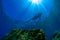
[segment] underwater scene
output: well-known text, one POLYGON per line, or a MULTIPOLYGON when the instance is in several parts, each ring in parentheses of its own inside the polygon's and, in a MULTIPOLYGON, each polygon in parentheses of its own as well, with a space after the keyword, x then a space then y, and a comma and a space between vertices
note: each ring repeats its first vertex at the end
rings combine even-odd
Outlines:
POLYGON ((0 0, 0 40, 60 40, 60 0, 0 0))

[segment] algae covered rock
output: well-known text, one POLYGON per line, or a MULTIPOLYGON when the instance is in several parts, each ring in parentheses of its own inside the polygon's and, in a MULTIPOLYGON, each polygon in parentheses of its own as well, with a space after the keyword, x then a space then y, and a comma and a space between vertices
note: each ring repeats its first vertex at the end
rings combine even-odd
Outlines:
POLYGON ((18 29, 20 30, 15 29, 13 30, 8 34, 1 39, 2 40, 45 40, 46 39, 45 34, 43 31, 44 30, 22 30, 18 29))
POLYGON ((54 33, 52 40, 60 40, 60 31, 58 31, 54 33))

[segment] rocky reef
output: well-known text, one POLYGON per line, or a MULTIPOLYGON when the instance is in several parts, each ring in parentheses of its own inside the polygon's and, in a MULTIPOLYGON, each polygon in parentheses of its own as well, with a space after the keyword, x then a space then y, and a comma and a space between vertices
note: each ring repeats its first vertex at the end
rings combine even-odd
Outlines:
POLYGON ((36 30, 23 30, 19 29, 15 29, 13 30, 1 39, 2 40, 46 40, 45 34, 43 30, 42 29, 36 30))

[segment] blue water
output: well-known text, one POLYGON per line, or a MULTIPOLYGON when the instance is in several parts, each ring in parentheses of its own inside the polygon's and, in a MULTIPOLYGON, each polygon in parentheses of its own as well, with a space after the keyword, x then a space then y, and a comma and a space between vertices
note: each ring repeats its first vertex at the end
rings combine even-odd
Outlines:
POLYGON ((0 13, 0 38, 1 38, 12 30, 12 29, 17 28, 28 29, 26 30, 31 29, 35 29, 33 28, 37 29, 40 28, 38 29, 43 29, 46 35, 47 39, 48 40, 50 39, 48 38, 51 38, 54 32, 60 30, 60 11, 59 13, 60 9, 59 6, 60 8, 59 0, 56 1, 52 0, 42 0, 42 3, 38 5, 35 5, 31 3, 27 0, 2 0, 2 2, 0 2, 1 4, 0 10, 1 8, 0 13), (41 17, 40 17, 36 20, 31 21, 31 18, 35 16, 36 14, 40 13, 41 13, 41 17), (28 20, 30 20, 29 23, 28 22, 25 26, 25 22, 28 20), (37 21, 40 21, 40 25, 36 24, 37 21), (30 25, 35 25, 33 27, 30 25), (23 27, 21 27, 22 24, 23 27), (56 3, 55 4, 55 2, 56 2, 56 3))

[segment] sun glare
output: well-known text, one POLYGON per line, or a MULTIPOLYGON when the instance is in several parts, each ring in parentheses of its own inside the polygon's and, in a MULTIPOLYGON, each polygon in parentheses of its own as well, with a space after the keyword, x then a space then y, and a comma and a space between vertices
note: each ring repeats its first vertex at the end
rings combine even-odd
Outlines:
POLYGON ((41 0, 29 0, 33 3, 31 4, 39 4, 43 1, 41 0))

